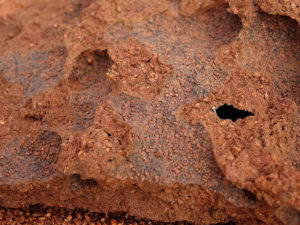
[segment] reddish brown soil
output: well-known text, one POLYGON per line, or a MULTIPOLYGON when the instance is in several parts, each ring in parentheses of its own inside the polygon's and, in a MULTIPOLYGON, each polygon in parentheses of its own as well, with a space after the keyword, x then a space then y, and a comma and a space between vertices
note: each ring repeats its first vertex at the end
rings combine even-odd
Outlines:
MULTIPOLYGON (((130 216, 125 213, 111 213, 107 214, 101 213, 89 212, 89 211, 80 209, 70 210, 63 208, 50 207, 44 208, 38 205, 34 205, 23 209, 0 208, 0 225, 18 225, 16 224, 30 225, 34 224, 41 225, 169 225, 173 224, 175 223, 168 223, 153 221, 147 219, 143 219, 130 216)), ((176 222, 175 224, 180 225, 188 225, 192 223, 184 222, 176 222)), ((234 225, 233 221, 223 225, 234 225)))
POLYGON ((300 35, 298 1, 245 0, 150 0, 63 0, 59 1, 45 0, 0 0, 0 111, 0 205, 4 207, 25 207, 38 204, 74 209, 82 208, 96 212, 126 212, 131 215, 165 222, 186 221, 201 224, 212 224, 231 221, 243 224, 300 224, 300 189, 299 116, 300 90, 299 83, 300 35), (252 116, 237 120, 221 119, 217 108, 225 104, 232 105, 236 108, 248 111, 252 116))

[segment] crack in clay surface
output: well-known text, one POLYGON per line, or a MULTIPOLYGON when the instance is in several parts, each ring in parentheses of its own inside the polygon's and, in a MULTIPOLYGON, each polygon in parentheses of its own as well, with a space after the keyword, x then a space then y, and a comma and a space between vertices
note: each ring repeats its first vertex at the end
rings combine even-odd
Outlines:
POLYGON ((60 151, 61 138, 57 133, 49 131, 44 131, 40 134, 39 134, 36 141, 32 143, 22 143, 20 146, 17 139, 11 144, 16 146, 7 146, 1 154, 1 175, 0 179, 5 183, 11 184, 15 184, 21 182, 38 179, 39 180, 43 180, 54 174, 55 170, 54 166, 58 158, 60 151), (9 150, 15 149, 14 153, 9 150))

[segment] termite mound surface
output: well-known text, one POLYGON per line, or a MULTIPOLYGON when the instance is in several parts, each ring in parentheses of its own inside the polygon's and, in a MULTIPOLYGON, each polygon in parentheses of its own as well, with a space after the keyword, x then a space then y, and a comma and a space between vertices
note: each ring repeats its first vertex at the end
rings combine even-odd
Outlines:
POLYGON ((197 101, 182 108, 179 114, 193 124, 198 123, 203 123, 211 135, 215 158, 227 179, 234 183, 238 188, 245 188, 256 194, 258 201, 262 199, 270 206, 278 207, 279 212, 285 212, 284 217, 279 213, 281 218, 288 217, 287 211, 297 221, 297 212, 300 208, 299 201, 300 180, 299 165, 295 161, 299 160, 299 145, 297 141, 297 127, 299 123, 298 101, 299 66, 297 62, 299 55, 299 28, 295 22, 285 17, 273 16, 268 15, 258 10, 255 17, 251 18, 241 32, 236 40, 220 49, 216 58, 216 62, 222 65, 229 73, 227 80, 221 89, 213 92, 206 98, 202 98, 197 101), (249 116, 241 115, 238 119, 232 110, 230 115, 220 115, 220 107, 227 105, 250 115, 249 116))
POLYGON ((115 63, 112 68, 112 72, 110 75, 110 77, 118 87, 120 91, 130 95, 144 99, 149 101, 154 99, 158 95, 159 95, 163 87, 164 82, 173 71, 173 68, 169 65, 161 61, 158 55, 153 53, 150 48, 143 44, 139 41, 134 39, 124 41, 120 41, 116 43, 110 48, 109 52, 113 59, 115 63))
POLYGON ((112 91, 111 81, 108 78, 111 68, 114 62, 111 58, 106 49, 102 50, 98 49, 90 49, 81 52, 77 57, 74 62, 73 67, 68 77, 67 81, 70 88, 69 99, 69 103, 74 109, 75 113, 77 117, 74 124, 74 129, 85 129, 92 125, 95 116, 96 108, 102 103, 108 100, 109 96, 112 91))
POLYGON ((88 128, 82 131, 78 131, 77 138, 74 137, 70 143, 66 144, 64 153, 60 161, 62 163, 68 162, 68 169, 64 171, 65 174, 70 175, 76 173, 80 174, 83 179, 94 179, 96 180, 103 179, 108 175, 119 177, 123 175, 120 168, 122 164, 126 164, 126 159, 134 147, 135 139, 135 134, 133 129, 114 111, 113 107, 108 104, 103 104, 98 107, 95 113, 95 118, 93 124, 88 128), (71 150, 77 160, 69 157, 71 150))
POLYGON ((1 150, 0 154, 1 159, 0 168, 1 175, 0 178, 2 183, 11 184, 16 184, 32 180, 36 180, 45 181, 51 178, 56 171, 56 163, 60 153, 62 139, 55 131, 44 130, 39 133, 33 141, 23 141, 17 139, 1 150))

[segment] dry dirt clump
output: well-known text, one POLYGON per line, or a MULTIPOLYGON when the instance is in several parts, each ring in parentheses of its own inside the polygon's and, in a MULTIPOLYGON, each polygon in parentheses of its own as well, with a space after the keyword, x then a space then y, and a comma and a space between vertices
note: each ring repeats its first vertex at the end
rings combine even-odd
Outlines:
POLYGON ((257 4, 266 12, 273 15, 281 15, 288 16, 293 19, 295 19, 299 24, 300 20, 300 2, 296 0, 287 0, 283 1, 277 0, 257 0, 257 4))
POLYGON ((73 224, 135 224, 129 215, 145 218, 141 223, 156 224, 148 219, 164 222, 186 221, 197 224, 277 224, 300 225, 300 118, 299 114, 300 94, 300 48, 299 1, 255 0, 65 0, 58 1, 46 0, 0 0, 0 207, 0 221, 5 224, 11 222, 73 224), (125 212, 128 216, 109 218, 99 213, 125 212), (32 205, 42 204, 44 208, 32 205))

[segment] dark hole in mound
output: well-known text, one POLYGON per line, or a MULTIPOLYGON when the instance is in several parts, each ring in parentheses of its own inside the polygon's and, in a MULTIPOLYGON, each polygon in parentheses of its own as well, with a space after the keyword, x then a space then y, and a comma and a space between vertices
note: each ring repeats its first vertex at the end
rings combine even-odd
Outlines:
POLYGON ((254 194, 251 192, 245 189, 243 189, 243 192, 246 197, 251 201, 255 203, 256 203, 257 199, 255 195, 256 194, 254 194))
POLYGON ((110 133, 106 131, 104 132, 106 132, 108 136, 112 136, 111 133, 110 133))
POLYGON ((85 180, 81 179, 81 178, 80 174, 74 174, 70 177, 72 178, 71 184, 73 189, 78 189, 80 187, 86 186, 91 187, 96 186, 98 185, 97 181, 96 181, 93 179, 87 179, 85 180))
POLYGON ((230 119, 235 122, 238 119, 243 119, 249 116, 253 116, 255 115, 251 112, 243 110, 238 110, 240 109, 235 108, 231 105, 224 104, 216 109, 216 112, 219 118, 224 119, 230 119))
POLYGON ((236 225, 236 223, 232 221, 230 221, 226 223, 218 223, 214 225, 236 225))
POLYGON ((114 63, 108 54, 107 50, 88 50, 83 52, 78 56, 74 65, 71 73, 69 77, 69 81, 74 85, 78 85, 82 88, 88 88, 96 84, 100 84, 102 88, 102 92, 106 93, 110 91, 110 86, 107 80, 106 74, 114 63))

